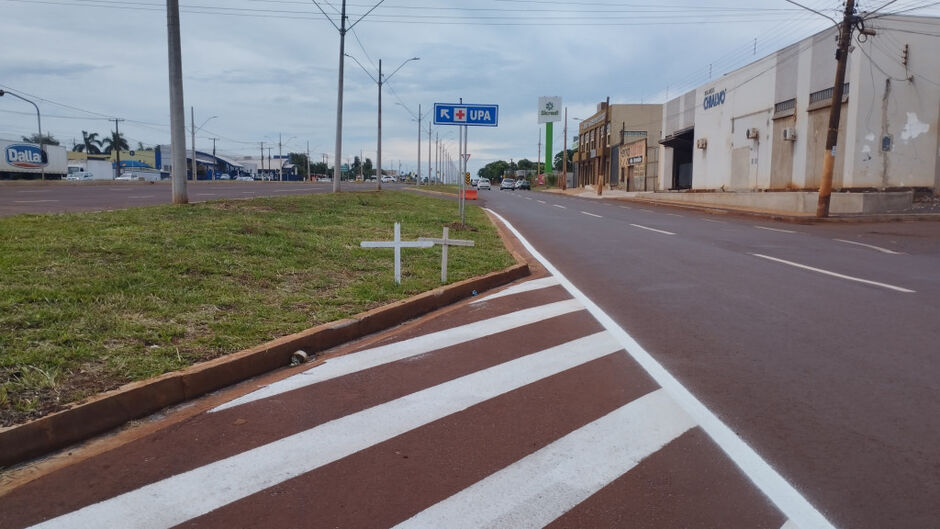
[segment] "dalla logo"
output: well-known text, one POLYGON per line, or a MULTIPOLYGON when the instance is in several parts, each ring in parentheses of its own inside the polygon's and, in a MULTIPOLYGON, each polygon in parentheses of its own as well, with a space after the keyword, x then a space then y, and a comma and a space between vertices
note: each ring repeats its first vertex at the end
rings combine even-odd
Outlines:
POLYGON ((5 154, 6 162, 15 167, 27 169, 37 169, 46 165, 43 161, 42 152, 38 146, 25 144, 10 144, 5 150, 5 154))

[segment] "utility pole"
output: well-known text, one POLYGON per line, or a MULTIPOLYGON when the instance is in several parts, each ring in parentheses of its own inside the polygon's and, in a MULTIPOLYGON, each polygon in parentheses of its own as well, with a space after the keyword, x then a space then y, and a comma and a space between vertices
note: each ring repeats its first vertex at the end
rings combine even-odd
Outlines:
POLYGON ((432 170, 431 161, 432 157, 431 152, 431 145, 432 129, 431 120, 429 120, 428 127, 429 125, 428 136, 428 173, 429 185, 431 184, 432 174, 432 170))
POLYGON ((382 85, 383 81, 382 66, 382 59, 379 59, 378 64, 378 119, 377 142, 376 175, 377 189, 381 191, 382 167, 382 85))
MULTIPOLYGON (((268 171, 272 171, 271 152, 273 148, 274 147, 268 147, 268 154, 267 158, 268 162, 268 171)), ((269 179, 270 181, 270 176, 269 179)))
POLYGON ((563 156, 562 160, 563 162, 562 175, 560 187, 561 190, 566 190, 567 182, 567 160, 568 156, 567 147, 567 107, 565 107, 565 118, 564 129, 563 136, 564 134, 563 147, 563 156))
POLYGON ((539 128, 538 149, 538 153, 536 159, 536 178, 537 180, 540 173, 540 164, 542 140, 541 132, 541 128, 539 128))
POLYGON ((333 193, 340 192, 341 167, 339 162, 342 156, 342 136, 343 102, 344 68, 345 48, 346 22, 346 0, 342 0, 341 15, 340 24, 338 29, 340 36, 337 105, 336 129, 335 148, 335 163, 333 179, 333 193))
POLYGON ((421 125, 422 115, 421 106, 419 102, 418 120, 417 157, 417 185, 421 186, 421 125))
POLYGON ((838 48, 836 54, 837 64, 832 96, 832 102, 823 168, 820 185, 816 215, 819 218, 829 217, 833 174, 841 114, 845 74, 849 46, 853 27, 855 6, 854 0, 847 0, 845 5, 844 18, 841 24, 838 48))
POLYGON ((282 145, 282 136, 279 132, 279 140, 278 144, 279 150, 279 158, 278 156, 279 164, 279 181, 283 181, 283 168, 282 145))
POLYGON ((216 143, 219 138, 210 138, 213 142, 212 154, 213 158, 213 180, 216 180, 217 168, 218 164, 216 154, 216 143))
MULTIPOLYGON (((112 143, 112 148, 115 152, 116 156, 116 161, 115 172, 117 173, 112 176, 120 176, 120 145, 116 145, 112 143)), ((115 124, 115 135, 114 139, 116 140, 120 138, 119 133, 119 122, 124 121, 124 119, 114 118, 110 118, 109 121, 113 121, 115 124)))
POLYGON ((264 157, 265 159, 264 150, 264 142, 262 141, 260 142, 261 150, 261 154, 260 165, 258 173, 259 179, 261 176, 262 172, 264 168, 264 157))
POLYGON ((610 119, 610 99, 608 95, 606 99, 604 125, 601 131, 601 141, 599 142, 603 148, 603 153, 601 157, 601 165, 598 169, 597 188, 596 192, 598 196, 602 196, 604 184, 607 176, 605 175, 609 161, 607 157, 609 154, 609 147, 607 143, 610 119))
POLYGON ((306 144, 306 156, 307 174, 306 172, 307 179, 309 182, 311 175, 311 165, 310 154, 309 141, 307 141, 306 144))
POLYGON ((435 171, 434 175, 436 179, 440 174, 439 162, 440 164, 440 142, 439 133, 435 133, 435 171))
POLYGON ((185 136, 185 121, 182 78, 179 6, 179 0, 167 0, 168 55, 170 103, 172 173, 171 178, 172 182, 171 186, 172 200, 174 204, 188 204, 188 197, 186 189, 185 136))
POLYGON ((191 106, 191 135, 192 157, 191 167, 192 169, 192 180, 195 182, 197 179, 197 166, 196 155, 195 132, 194 112, 194 108, 195 107, 191 106))

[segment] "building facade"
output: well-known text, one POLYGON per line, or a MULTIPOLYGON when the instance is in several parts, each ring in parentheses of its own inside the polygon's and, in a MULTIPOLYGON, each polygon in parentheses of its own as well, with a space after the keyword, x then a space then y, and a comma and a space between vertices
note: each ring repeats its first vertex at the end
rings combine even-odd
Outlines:
POLYGON ((607 102, 600 102, 595 114, 581 121, 579 126, 578 151, 574 154, 578 187, 603 185, 604 188, 630 190, 628 191, 657 189, 659 169, 658 161, 659 149, 658 141, 661 137, 663 105, 617 104, 611 105, 607 102))
MULTIPOLYGON (((822 169, 835 73, 836 29, 832 27, 667 102, 664 106, 659 190, 818 190, 822 169)), ((940 188, 940 143, 937 132, 940 109, 940 55, 936 51, 940 19, 930 17, 886 16, 866 21, 866 27, 875 31, 874 35, 856 35, 848 56, 839 138, 835 155, 833 189, 849 189, 940 188)))

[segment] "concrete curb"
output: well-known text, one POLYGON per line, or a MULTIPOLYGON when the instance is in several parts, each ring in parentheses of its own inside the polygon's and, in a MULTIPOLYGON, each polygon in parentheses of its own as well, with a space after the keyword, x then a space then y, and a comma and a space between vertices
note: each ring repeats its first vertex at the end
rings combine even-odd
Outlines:
POLYGON ((205 362, 151 379, 128 384, 120 388, 97 396, 86 402, 27 423, 0 430, 0 469, 38 457, 109 431, 129 421, 141 418, 163 409, 288 365, 292 354, 300 348, 312 354, 385 329, 454 303, 471 295, 500 286, 531 274, 529 266, 518 253, 512 252, 518 263, 506 269, 438 288, 346 319, 328 323, 239 352, 205 362))

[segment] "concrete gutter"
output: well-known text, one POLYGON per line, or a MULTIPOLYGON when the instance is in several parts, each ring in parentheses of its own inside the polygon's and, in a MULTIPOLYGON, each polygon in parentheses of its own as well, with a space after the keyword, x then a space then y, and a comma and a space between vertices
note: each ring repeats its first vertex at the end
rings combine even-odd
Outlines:
POLYGON ((513 250, 517 264, 503 270, 438 288, 346 319, 328 323, 233 354, 218 358, 148 380, 131 383, 112 391, 101 394, 73 407, 24 424, 0 430, 0 468, 23 462, 88 439, 163 409, 289 365, 291 355, 301 348, 310 355, 400 324, 468 297, 530 275, 531 271, 523 256, 513 250))

